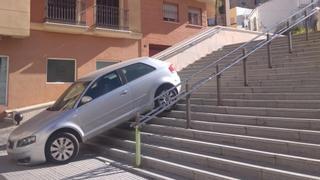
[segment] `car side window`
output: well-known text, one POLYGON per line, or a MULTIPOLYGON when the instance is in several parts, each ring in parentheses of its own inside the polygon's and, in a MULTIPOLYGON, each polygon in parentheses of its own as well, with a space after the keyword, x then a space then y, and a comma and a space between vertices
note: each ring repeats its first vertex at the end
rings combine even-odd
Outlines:
POLYGON ((128 82, 130 82, 138 78, 150 73, 151 72, 155 70, 155 68, 151 66, 147 65, 143 63, 138 63, 127 66, 121 69, 122 72, 125 76, 128 82))
POLYGON ((122 86, 122 82, 119 76, 116 72, 111 72, 100 78, 90 87, 85 95, 90 97, 93 99, 95 99, 105 94, 106 94, 119 87, 122 86))

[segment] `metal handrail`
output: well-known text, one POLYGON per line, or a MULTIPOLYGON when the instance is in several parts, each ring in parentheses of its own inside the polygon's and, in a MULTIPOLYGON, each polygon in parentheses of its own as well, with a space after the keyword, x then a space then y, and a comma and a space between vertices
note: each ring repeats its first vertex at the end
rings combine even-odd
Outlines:
MULTIPOLYGON (((193 87, 189 91, 188 85, 190 80, 195 76, 193 75, 187 79, 183 81, 177 85, 167 90, 166 93, 171 91, 184 84, 186 84, 186 89, 178 94, 173 101, 166 105, 162 105, 154 109, 146 114, 141 116, 138 121, 132 124, 135 128, 140 127, 144 124, 152 119, 157 115, 165 111, 169 107, 173 105, 183 98, 190 96, 195 90, 199 89, 202 85, 211 80, 217 77, 220 77, 224 72, 245 59, 252 54, 265 45, 268 44, 276 38, 280 36, 305 20, 306 20, 319 11, 319 7, 316 7, 309 12, 309 14, 305 13, 303 17, 295 20, 295 23, 292 24, 288 23, 288 26, 279 30, 279 32, 272 34, 271 37, 269 31, 268 32, 257 36, 248 42, 242 45, 221 58, 208 66, 213 67, 211 66, 216 65, 230 55, 239 50, 244 48, 244 47, 258 38, 267 35, 268 39, 260 42, 255 46, 254 46, 250 52, 240 57, 237 57, 231 60, 233 62, 220 71, 213 73, 206 77, 196 82, 193 87)), ((315 0, 317 1, 310 3, 307 7, 303 8, 287 18, 286 21, 290 22, 290 18, 291 18, 306 10, 315 4, 319 0, 315 0)), ((195 73, 198 74, 204 70, 209 68, 207 65, 206 67, 195 73)), ((154 98, 156 100, 164 96, 164 93, 154 98)), ((274 26, 268 30, 274 29, 277 26, 274 26)), ((282 23, 277 24, 278 26, 285 22, 285 21, 281 22, 282 23)))
MULTIPOLYGON (((199 70, 199 71, 195 73, 189 78, 187 79, 189 80, 194 79, 192 78, 198 75, 198 74, 207 69, 217 64, 223 60, 227 57, 231 55, 239 50, 243 49, 246 46, 255 41, 261 37, 266 36, 266 35, 271 33, 272 29, 273 30, 282 24, 285 23, 292 18, 298 14, 302 13, 304 11, 314 5, 315 5, 318 0, 315 0, 317 1, 311 3, 305 7, 299 10, 284 20, 268 29, 266 32, 259 35, 255 37, 249 41, 243 44, 237 48, 233 50, 227 54, 220 58, 216 61, 199 70)), ((259 43, 258 44, 259 46, 259 43)))
POLYGON ((152 57, 158 59, 162 59, 165 57, 170 57, 182 51, 191 46, 200 42, 210 36, 212 36, 219 32, 222 28, 219 26, 211 28, 208 30, 206 29, 205 31, 191 38, 177 44, 163 51, 156 55, 152 57))

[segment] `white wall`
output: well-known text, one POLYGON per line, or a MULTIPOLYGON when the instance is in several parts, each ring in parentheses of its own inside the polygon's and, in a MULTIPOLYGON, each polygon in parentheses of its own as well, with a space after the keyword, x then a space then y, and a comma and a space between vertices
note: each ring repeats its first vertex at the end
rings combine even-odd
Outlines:
MULTIPOLYGON (((170 52, 171 48, 175 48, 175 46, 172 47, 165 51, 154 56, 153 57, 172 63, 178 71, 179 71, 198 60, 212 52, 222 48, 227 45, 245 42, 249 41, 255 37, 260 34, 260 33, 232 28, 224 27, 214 27, 220 29, 219 32, 213 35, 198 43, 191 46, 179 53, 174 55, 167 58, 160 58, 165 57, 166 53, 170 52)), ((196 36, 192 38, 196 39, 196 36)), ((207 31, 211 30, 209 28, 207 31)), ((181 46, 181 44, 178 45, 181 46)), ((189 42, 191 41, 186 41, 189 42)))
POLYGON ((254 31, 254 20, 256 17, 257 21, 257 31, 263 32, 284 20, 302 6, 311 2, 311 0, 272 0, 263 4, 255 9, 252 13, 249 18, 250 20, 250 29, 254 31))

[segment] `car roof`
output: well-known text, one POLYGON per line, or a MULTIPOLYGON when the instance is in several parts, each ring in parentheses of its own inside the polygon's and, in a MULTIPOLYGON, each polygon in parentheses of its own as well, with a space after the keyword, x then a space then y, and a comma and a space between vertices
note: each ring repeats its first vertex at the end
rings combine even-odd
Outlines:
POLYGON ((78 81, 91 81, 99 77, 108 73, 126 66, 140 62, 143 63, 150 65, 156 68, 158 68, 164 65, 166 63, 164 62, 153 58, 147 57, 139 57, 141 58, 137 58, 128 60, 111 65, 101 69, 97 70, 86 75, 80 78, 78 81))

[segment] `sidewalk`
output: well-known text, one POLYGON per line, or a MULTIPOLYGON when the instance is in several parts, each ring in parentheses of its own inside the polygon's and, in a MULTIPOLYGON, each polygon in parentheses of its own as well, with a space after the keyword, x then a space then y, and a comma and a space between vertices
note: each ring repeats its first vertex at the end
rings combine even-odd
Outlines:
POLYGON ((5 151, 0 151, 0 180, 65 180, 78 180, 93 179, 116 180, 145 180, 145 178, 136 175, 116 167, 112 165, 105 159, 101 157, 88 153, 81 153, 80 157, 75 161, 65 165, 60 165, 46 164, 34 166, 19 166, 13 161, 8 158, 5 151))
MULTIPOLYGON (((106 158, 100 157, 93 153, 90 149, 82 147, 80 150, 79 157, 75 161, 68 164, 62 165, 56 165, 47 163, 42 165, 32 166, 19 166, 7 156, 7 154, 5 150, 8 137, 11 131, 17 127, 12 122, 6 121, 0 121, 0 180, 67 180, 71 179, 76 180, 95 179, 114 180, 145 180, 145 178, 136 175, 112 165, 106 158)), ((25 122, 30 117, 26 117, 25 122)))

